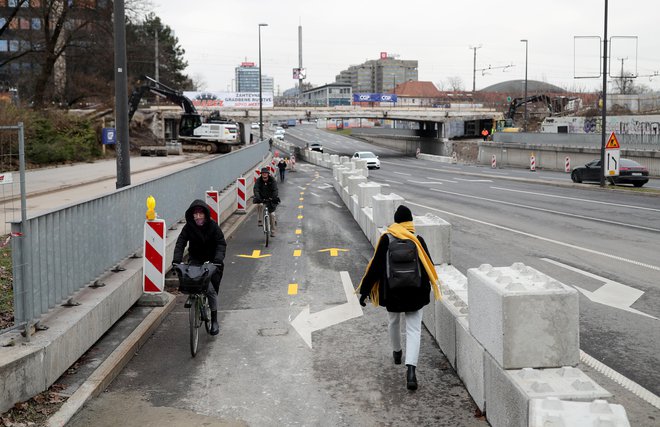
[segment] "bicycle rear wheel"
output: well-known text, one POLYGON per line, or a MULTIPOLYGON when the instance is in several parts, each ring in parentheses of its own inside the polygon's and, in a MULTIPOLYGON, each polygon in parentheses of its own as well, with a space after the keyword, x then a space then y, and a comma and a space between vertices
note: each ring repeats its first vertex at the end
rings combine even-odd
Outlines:
POLYGON ((192 304, 189 309, 189 316, 190 338, 190 348, 192 357, 196 357, 199 338, 199 321, 200 317, 199 306, 199 297, 195 296, 192 304))

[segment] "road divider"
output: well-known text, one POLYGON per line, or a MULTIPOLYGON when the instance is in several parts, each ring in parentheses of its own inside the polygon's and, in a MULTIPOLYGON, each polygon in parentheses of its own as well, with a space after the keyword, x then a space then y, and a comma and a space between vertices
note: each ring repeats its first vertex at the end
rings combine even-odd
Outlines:
MULTIPOLYGON (((576 367, 580 359, 578 293, 575 289, 557 281, 534 269, 518 262, 506 267, 493 267, 487 264, 468 270, 467 277, 451 266, 451 225, 436 215, 414 216, 417 232, 425 238, 439 278, 443 297, 437 301, 431 296, 431 304, 424 307, 423 322, 449 361, 456 370, 478 407, 483 411, 488 407, 487 418, 492 426, 530 425, 539 412, 530 413, 529 407, 536 408, 538 400, 557 399, 557 411, 552 413, 558 418, 572 416, 573 406, 564 402, 579 400, 602 406, 600 399, 612 396, 576 367)), ((391 222, 396 208, 406 200, 397 194, 380 194, 380 185, 367 182, 361 163, 340 161, 333 163, 316 154, 311 154, 306 160, 319 166, 332 168, 334 188, 374 247, 391 222)), ((311 333, 320 328, 306 309, 291 323, 311 348, 311 333)), ((585 413, 584 424, 593 424, 605 419, 599 412, 585 413)), ((617 411, 622 426, 629 425, 624 413, 617 411)))

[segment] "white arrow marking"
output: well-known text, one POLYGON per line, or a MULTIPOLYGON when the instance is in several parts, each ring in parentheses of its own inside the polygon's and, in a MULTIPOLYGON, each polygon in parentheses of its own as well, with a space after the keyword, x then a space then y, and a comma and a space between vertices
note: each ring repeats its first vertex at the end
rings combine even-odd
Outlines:
POLYGON ((312 348, 312 332, 326 328, 356 317, 362 316, 363 312, 355 293, 349 274, 345 271, 341 271, 340 274, 347 301, 348 302, 316 313, 310 314, 309 305, 290 323, 299 334, 310 348, 312 348))
POLYGON ((545 261, 575 272, 599 281, 604 282, 604 285, 592 292, 576 286, 573 286, 589 299, 594 302, 609 306, 655 319, 657 318, 637 310, 631 308, 630 306, 636 302, 644 293, 643 291, 573 267, 547 258, 540 258, 545 261))

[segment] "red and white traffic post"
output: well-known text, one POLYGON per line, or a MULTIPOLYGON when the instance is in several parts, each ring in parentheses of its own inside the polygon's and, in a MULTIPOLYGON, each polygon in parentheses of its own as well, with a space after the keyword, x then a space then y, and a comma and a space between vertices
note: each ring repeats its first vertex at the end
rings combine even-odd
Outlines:
POLYGON ((570 173, 571 171, 570 161, 570 157, 566 156, 565 159, 565 171, 566 173, 570 173))
POLYGON ((535 171, 536 169, 536 159, 534 153, 532 153, 530 157, 530 171, 535 171))
POLYGON ((491 168, 496 169, 497 167, 497 163, 496 156, 494 153, 491 157, 491 168))
POLYGON ((211 189, 205 192, 205 201, 208 207, 210 212, 210 216, 212 220, 219 224, 219 192, 211 187, 211 189))
POLYGON ((162 293, 164 289, 165 275, 166 249, 166 225, 164 220, 156 217, 155 207, 156 203, 152 195, 147 200, 147 206, 146 219, 144 227, 143 282, 143 293, 162 293))
POLYGON ((242 214, 246 213, 246 205, 247 207, 246 196, 247 193, 246 188, 246 182, 245 178, 241 177, 237 179, 237 213, 242 214))
POLYGON ((256 169, 255 172, 254 176, 254 180, 253 183, 256 183, 259 178, 261 174, 261 173, 260 169, 256 169))

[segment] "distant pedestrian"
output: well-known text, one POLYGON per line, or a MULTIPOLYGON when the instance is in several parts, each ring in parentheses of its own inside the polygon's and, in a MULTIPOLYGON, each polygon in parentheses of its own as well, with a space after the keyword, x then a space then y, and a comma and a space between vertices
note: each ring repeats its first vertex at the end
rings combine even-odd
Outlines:
POLYGON ((281 158, 277 165, 279 170, 280 180, 280 182, 283 182, 285 178, 285 173, 287 166, 287 164, 284 158, 281 158))
POLYGON ((489 131, 488 130, 484 128, 481 132, 482 137, 483 135, 483 140, 486 141, 489 135, 489 131))
POLYGON ((401 314, 405 314, 406 332, 406 348, 405 363, 407 367, 406 381, 408 390, 417 390, 416 368, 419 354, 421 335, 422 308, 430 302, 430 289, 434 291, 435 299, 440 299, 440 290, 437 283, 438 278, 426 244, 422 237, 416 235, 411 210, 402 204, 397 209, 394 215, 394 222, 380 238, 375 251, 358 288, 360 295, 360 305, 366 306, 365 300, 369 297, 373 305, 385 307, 388 313, 388 327, 395 365, 401 364, 402 354, 400 323, 401 314))

